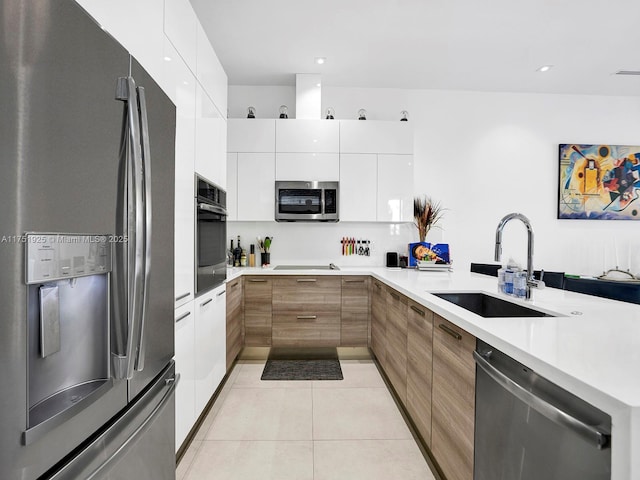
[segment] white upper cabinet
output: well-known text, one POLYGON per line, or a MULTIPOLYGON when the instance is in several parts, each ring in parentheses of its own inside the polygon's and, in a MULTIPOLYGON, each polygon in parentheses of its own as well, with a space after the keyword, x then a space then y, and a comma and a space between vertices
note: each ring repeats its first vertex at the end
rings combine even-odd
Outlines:
POLYGON ((409 122, 340 120, 340 153, 368 153, 401 154, 413 154, 413 131, 409 122))
POLYGON ((198 21, 197 26, 197 65, 196 76, 206 92, 207 92, 217 107, 221 115, 226 119, 227 113, 227 87, 228 81, 227 76, 203 28, 198 21))
POLYGON ((339 181, 340 169, 339 154, 335 153, 276 153, 276 180, 285 181, 339 181))
POLYGON ((157 80, 161 74, 163 67, 163 29, 164 7, 162 1, 154 0, 137 0, 133 2, 129 0, 76 0, 99 24, 131 53, 152 77, 157 80))
POLYGON ((253 152, 257 153, 264 152, 275 152, 275 125, 276 121, 273 119, 228 119, 228 152, 253 152))
MULTIPOLYGON (((164 5, 165 9, 164 16, 164 31, 167 36, 193 73, 197 71, 197 30, 198 22, 197 17, 189 1, 187 0, 165 0, 164 5)), ((157 0, 156 3, 162 3, 157 0)))
POLYGON ((275 216, 275 153, 237 153, 237 220, 242 221, 273 221, 275 216))
POLYGON ((226 158, 227 127, 226 122, 207 94, 198 82, 196 86, 196 114, 195 157, 195 172, 224 189, 227 181, 226 167, 227 163, 226 158))
POLYGON ((233 221, 238 220, 238 153, 227 153, 227 186, 226 190, 227 196, 227 221, 233 221))
POLYGON ((340 145, 339 136, 339 122, 334 120, 318 120, 302 119, 298 120, 285 119, 281 120, 276 120, 276 152, 289 152, 338 153, 340 145))
POLYGON ((377 220, 385 222, 411 222, 413 218, 413 155, 378 155, 378 181, 377 204, 377 220))
POLYGON ((340 221, 353 221, 372 222, 377 220, 377 154, 340 154, 340 221))

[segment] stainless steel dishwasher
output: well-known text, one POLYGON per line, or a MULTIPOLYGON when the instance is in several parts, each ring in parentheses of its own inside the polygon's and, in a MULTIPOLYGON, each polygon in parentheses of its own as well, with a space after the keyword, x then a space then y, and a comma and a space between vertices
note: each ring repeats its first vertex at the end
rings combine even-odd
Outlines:
POLYGON ((482 341, 478 341, 474 356, 477 365, 476 388, 476 414, 474 480, 611 480, 611 419, 608 415, 535 373, 535 372, 482 341))

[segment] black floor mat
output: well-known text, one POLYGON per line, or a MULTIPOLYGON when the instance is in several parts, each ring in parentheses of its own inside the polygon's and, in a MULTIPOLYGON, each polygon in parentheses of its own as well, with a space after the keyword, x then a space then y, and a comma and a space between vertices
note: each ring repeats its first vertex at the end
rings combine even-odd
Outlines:
POLYGON ((329 348, 300 349, 296 348, 272 348, 260 380, 342 380, 343 377, 336 349, 329 348))

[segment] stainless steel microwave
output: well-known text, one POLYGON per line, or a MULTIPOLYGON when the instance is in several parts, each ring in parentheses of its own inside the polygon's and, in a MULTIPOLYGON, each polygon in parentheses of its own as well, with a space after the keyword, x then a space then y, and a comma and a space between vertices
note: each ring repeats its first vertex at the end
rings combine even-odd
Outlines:
POLYGON ((336 222, 339 220, 339 182, 297 181, 275 181, 275 220, 280 222, 307 221, 336 222))

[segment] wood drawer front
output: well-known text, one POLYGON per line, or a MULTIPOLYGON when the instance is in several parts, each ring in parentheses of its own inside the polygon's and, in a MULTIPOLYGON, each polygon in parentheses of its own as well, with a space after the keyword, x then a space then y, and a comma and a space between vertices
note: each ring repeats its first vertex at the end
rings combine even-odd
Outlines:
POLYGON ((228 371, 242 348, 243 340, 242 328, 243 310, 243 302, 242 278, 237 278, 226 283, 226 370, 228 371))
POLYGON ((227 311, 233 310, 235 308, 239 305, 242 305, 243 292, 242 291, 242 278, 238 278, 226 283, 226 299, 227 311))
POLYGON ((393 325, 406 335, 407 318, 408 298, 392 289, 388 289, 387 294, 387 322, 393 325))
POLYGON ((403 404, 406 405, 406 397, 407 361, 406 353, 407 351, 407 337, 406 328, 403 330, 388 322, 386 332, 386 363, 384 367, 386 372, 403 404))
POLYGON ((374 321, 372 316, 371 331, 371 349, 384 369, 386 365, 386 330, 384 325, 382 322, 374 321))
POLYGON ((245 278, 244 287, 244 343, 248 346, 271 346, 272 312, 272 295, 273 281, 272 277, 260 276, 250 276, 245 278))
POLYGON ((341 304, 341 285, 339 277, 331 276, 289 276, 274 279, 273 292, 273 311, 284 312, 340 312, 341 304))
POLYGON ((350 312, 343 309, 341 317, 341 346, 362 346, 366 347, 368 345, 369 317, 368 312, 360 313, 350 312))
POLYGON ((372 280, 371 305, 371 349, 384 369, 386 366, 386 290, 383 284, 376 280, 372 280))
POLYGON ((367 346, 369 343, 369 314, 370 306, 369 285, 370 281, 368 276, 349 276, 342 277, 341 318, 341 346, 367 346))
POLYGON ((409 299, 407 334, 407 409, 425 443, 430 447, 431 443, 432 381, 432 362, 433 312, 409 299))
POLYGON ((340 315, 336 313, 314 312, 312 313, 306 312, 278 313, 274 315, 272 331, 272 344, 276 346, 340 346, 340 315))
POLYGON ((369 278, 365 276, 349 276, 342 278, 342 311, 369 313, 369 278))
POLYGON ((432 440, 431 450, 448 480, 473 480, 474 433, 475 365, 472 354, 476 344, 475 337, 439 316, 434 314, 433 333, 433 382, 432 405, 432 440))

